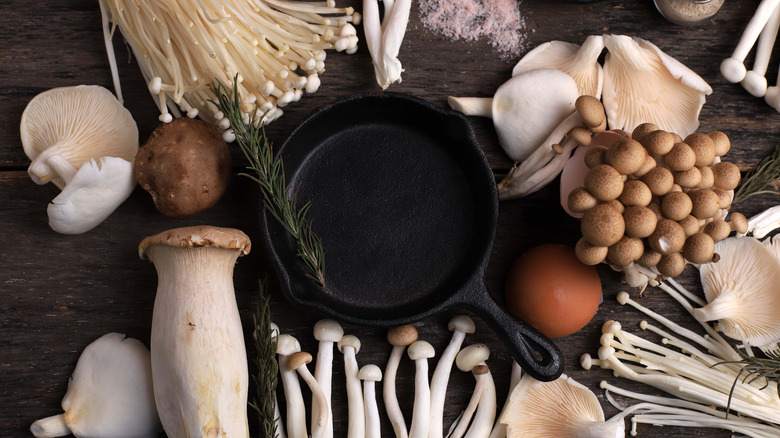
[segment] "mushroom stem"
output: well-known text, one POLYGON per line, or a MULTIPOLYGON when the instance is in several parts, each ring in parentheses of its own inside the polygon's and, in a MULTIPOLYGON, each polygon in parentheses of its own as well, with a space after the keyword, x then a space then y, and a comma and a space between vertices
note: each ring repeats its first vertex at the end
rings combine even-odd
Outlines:
POLYGON ((65 423, 64 414, 57 415, 37 420, 32 424, 30 429, 33 435, 37 438, 51 438, 69 435, 72 433, 65 423))
POLYGON ((767 80, 765 76, 770 60, 772 50, 780 28, 780 7, 776 7, 772 13, 770 18, 761 32, 752 69, 746 72, 745 78, 741 82, 742 86, 754 97, 762 97, 766 94, 767 88, 767 80))
POLYGON ((755 13, 749 22, 732 55, 721 63, 721 73, 729 82, 736 83, 742 81, 745 77, 746 73, 746 69, 744 65, 744 61, 765 26, 770 19, 774 10, 778 7, 780 0, 762 0, 755 13))
POLYGON ((323 438, 326 431, 329 417, 328 401, 320 385, 308 369, 306 365, 312 358, 306 353, 304 353, 309 360, 294 368, 307 384, 311 391, 313 396, 313 406, 317 406, 317 410, 318 414, 316 419, 312 424, 312 431, 311 438, 323 438))
POLYGON ((412 419, 409 434, 409 438, 427 438, 429 432, 430 412, 430 388, 428 378, 428 359, 434 356, 434 351, 432 346, 426 341, 416 341, 409 346, 408 351, 408 355, 415 363, 415 392, 412 419))
POLYGON ((348 406, 348 427, 347 438, 354 438, 363 437, 365 433, 365 415, 363 398, 360 380, 358 376, 359 372, 359 368, 356 358, 356 354, 360 347, 359 340, 355 337, 350 335, 346 335, 339 341, 338 346, 344 356, 344 370, 346 378, 346 383, 348 406))
MULTIPOLYGON (((333 438, 333 419, 331 403, 332 364, 334 343, 339 341, 343 335, 343 330, 337 322, 332 320, 321 320, 316 323, 314 329, 314 336, 319 342, 317 357, 314 375, 325 396, 328 409, 328 417, 324 437, 329 438, 333 438)), ((319 405, 312 400, 311 423, 313 428, 316 420, 319 416, 319 405)))
POLYGON ((448 96, 448 103, 451 109, 462 113, 468 116, 492 117, 492 108, 493 98, 467 97, 460 97, 448 96))
POLYGON ((44 151, 33 160, 28 168, 28 173, 33 181, 37 184, 42 185, 51 181, 57 174, 66 184, 71 181, 77 172, 77 170, 65 157, 60 154, 61 150, 56 143, 44 151))
POLYGON ((431 416, 430 423, 429 438, 441 438, 443 435, 443 414, 448 382, 452 366, 465 338, 466 334, 474 333, 475 327, 473 320, 467 316, 460 315, 453 318, 448 324, 448 329, 452 330, 453 334, 449 344, 442 353, 431 379, 431 416))
POLYGON ((289 357, 284 355, 279 356, 280 373, 287 405, 287 433, 290 438, 308 438, 307 429, 305 418, 305 406, 299 381, 293 369, 288 371, 288 365, 289 357))
POLYGON ((414 326, 410 325, 405 325, 389 329, 387 336, 387 340, 393 347, 384 372, 383 395, 387 414, 395 433, 396 438, 408 438, 408 431, 403 414, 400 408, 396 394, 395 382, 397 370, 402 356, 406 346, 411 344, 417 340, 418 334, 414 326))
MULTIPOLYGON (((533 158, 536 152, 519 166, 515 165, 498 185, 499 201, 509 200, 528 195, 542 188, 555 178, 563 169, 573 150, 579 144, 572 138, 568 138, 563 143, 559 154, 548 148, 545 152, 547 156, 545 160, 539 162, 535 165, 531 164, 525 165, 533 158)), ((537 151, 545 149, 542 145, 537 151)))
MULTIPOLYGON (((506 410, 508 405, 508 399, 504 405, 501 414, 497 417, 489 438, 506 438, 506 425, 500 422, 500 418, 506 410)), ((511 394, 514 389, 519 382, 522 376, 522 370, 519 364, 513 360, 508 394, 511 394)))
POLYGON ((479 376, 475 375, 476 383, 471 397, 466 407, 459 417, 456 427, 451 431, 447 438, 461 438, 466 432, 473 416, 476 411, 481 399, 481 397, 485 389, 485 380, 479 376))
POLYGON ((359 377, 363 382, 363 392, 364 408, 366 416, 366 425, 365 438, 381 438, 381 430, 379 413, 376 398, 376 393, 375 388, 376 382, 380 381, 382 377, 381 371, 378 366, 371 364, 364 366, 359 372, 359 377))
POLYGON ((484 381, 482 393, 480 397, 479 404, 472 423, 465 438, 483 438, 489 436, 495 419, 497 409, 495 384, 491 374, 484 362, 478 365, 474 370, 475 376, 479 381, 484 381))
POLYGON ((693 310, 693 315, 699 322, 714 321, 729 317, 733 314, 735 309, 744 307, 744 304, 737 294, 733 293, 723 293, 710 301, 709 303, 702 307, 693 310))

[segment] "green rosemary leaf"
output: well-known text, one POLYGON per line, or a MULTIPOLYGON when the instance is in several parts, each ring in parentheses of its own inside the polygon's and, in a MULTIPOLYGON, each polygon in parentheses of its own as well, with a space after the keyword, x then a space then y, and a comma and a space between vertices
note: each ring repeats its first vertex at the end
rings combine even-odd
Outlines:
POLYGON ((767 186, 776 180, 780 178, 780 144, 776 146, 773 154, 763 159, 756 168, 746 173, 735 193, 734 200, 735 204, 743 201, 755 195, 771 193, 776 193, 772 190, 766 190, 767 186))
POLYGON ((277 340, 271 333, 270 297, 264 283, 260 280, 259 289, 259 298, 255 314, 253 318, 254 324, 253 337, 256 354, 255 363, 257 371, 253 378, 257 391, 249 405, 258 413, 260 437, 276 437, 278 432, 276 425, 276 401, 275 396, 277 385, 277 379, 278 365, 275 358, 277 340))
POLYGON ((321 286, 325 286, 324 267, 324 251, 321 240, 311 229, 311 223, 306 214, 309 206, 297 207, 295 193, 290 197, 281 158, 274 160, 272 147, 267 138, 261 123, 255 117, 256 111, 252 111, 249 116, 241 111, 236 77, 231 91, 218 80, 213 86, 218 101, 211 101, 223 114, 228 119, 236 137, 236 141, 249 164, 247 168, 252 174, 242 174, 258 184, 263 197, 264 206, 295 240, 297 252, 307 269, 307 275, 321 286))

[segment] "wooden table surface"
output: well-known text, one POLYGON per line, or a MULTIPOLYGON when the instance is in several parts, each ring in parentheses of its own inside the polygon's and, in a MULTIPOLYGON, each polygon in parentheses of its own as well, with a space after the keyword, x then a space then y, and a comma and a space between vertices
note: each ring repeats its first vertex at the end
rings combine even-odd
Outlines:
MULTIPOLYGON (((78 355, 89 342, 110 331, 120 332, 148 343, 157 276, 152 265, 138 259, 137 244, 144 237, 170 228, 198 224, 240 228, 255 242, 252 254, 239 260, 235 273, 237 299, 245 327, 250 325, 258 278, 271 278, 273 320, 285 331, 297 336, 306 351, 317 349, 310 331, 319 316, 298 311, 284 301, 263 247, 257 219, 258 191, 250 181, 236 174, 227 193, 214 209, 189 219, 168 219, 157 213, 148 194, 140 189, 99 227, 83 235, 67 236, 55 233, 47 226, 46 205, 58 192, 54 185, 36 186, 25 173, 29 162, 22 149, 18 132, 21 114, 30 98, 49 88, 94 83, 113 90, 102 38, 99 9, 95 0, 49 0, 35 2, 3 0, 0 7, 0 273, 0 436, 25 437, 33 420, 57 413, 78 355)), ((780 115, 761 100, 752 97, 739 86, 727 83, 719 74, 719 64, 733 49, 759 0, 727 1, 716 17, 697 27, 676 27, 662 18, 650 1, 603 1, 587 5, 544 0, 524 0, 520 7, 527 21, 529 48, 553 39, 580 43, 590 34, 627 34, 645 38, 701 75, 714 89, 700 115, 701 131, 722 130, 731 137, 733 148, 727 157, 744 171, 754 166, 777 145, 780 115)), ((485 41, 451 41, 422 27, 416 5, 400 55, 405 70, 402 83, 391 86, 390 91, 412 94, 444 107, 448 95, 488 96, 509 77, 516 58, 504 59, 485 41)), ((486 277, 487 287, 501 300, 504 276, 511 262, 530 247, 544 243, 576 243, 580 226, 559 208, 556 183, 534 195, 501 204, 499 226, 486 277)), ((363 40, 358 53, 350 56, 333 52, 328 56, 320 90, 285 109, 285 115, 266 130, 272 141, 279 142, 306 114, 324 104, 357 92, 378 91, 363 40)), ((582 371, 578 365, 580 354, 597 352, 601 323, 612 318, 634 328, 641 315, 614 302, 616 293, 625 289, 616 273, 603 266, 599 268, 605 298, 594 320, 584 330, 556 342, 565 355, 566 373, 596 391, 608 416, 616 412, 606 401, 597 383, 604 379, 617 380, 603 370, 582 371)), ((115 43, 126 104, 137 121, 142 142, 157 124, 157 111, 136 65, 121 42, 115 43)), ((500 404, 506 395, 511 361, 504 347, 482 320, 477 320, 477 333, 468 337, 466 343, 485 342, 493 349, 489 364, 496 378, 500 404)), ((384 330, 345 325, 346 332, 360 336, 364 349, 357 355, 360 364, 375 363, 383 367, 389 354, 384 330)), ((476 118, 471 121, 497 178, 503 176, 512 164, 499 147, 490 121, 476 118)), ((456 371, 451 381, 444 424, 448 425, 464 407, 474 384, 472 377, 456 371)), ((338 358, 335 366, 334 403, 336 436, 346 436, 347 414, 342 362, 338 358)), ((416 324, 421 336, 441 351, 449 339, 446 323, 451 315, 437 315, 416 324)), ((650 289, 640 301, 679 321, 691 321, 664 293, 650 289)), ((642 426, 640 437, 729 436, 728 432, 642 426)), ((413 366, 407 359, 401 366, 398 388, 409 422, 413 392, 413 366)), ((735 207, 749 216, 777 203, 777 195, 763 195, 735 207)), ((695 270, 689 267, 679 281, 698 291, 695 270)), ((768 75, 774 84, 777 62, 773 56, 768 75)), ((234 145, 235 174, 243 168, 234 145)), ((392 435, 388 422, 383 422, 383 437, 392 435)))

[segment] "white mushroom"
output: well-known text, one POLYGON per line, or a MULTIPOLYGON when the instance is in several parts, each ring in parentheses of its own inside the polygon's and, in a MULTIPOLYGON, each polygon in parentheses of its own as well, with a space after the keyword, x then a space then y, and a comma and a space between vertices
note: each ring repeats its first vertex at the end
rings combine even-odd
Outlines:
POLYGON ((722 75, 730 82, 735 83, 742 81, 745 77, 746 73, 746 69, 744 61, 750 51, 764 28, 770 20, 773 12, 780 4, 780 0, 762 0, 755 13, 748 24, 735 49, 731 57, 727 58, 721 63, 720 70, 722 75))
POLYGON ((409 433, 409 438, 426 438, 429 432, 430 412, 430 390, 428 378, 428 359, 435 357, 435 351, 431 344, 425 341, 419 340, 409 345, 407 352, 411 360, 415 362, 415 393, 412 420, 409 433))
POLYGON ((459 438, 465 434, 466 438, 488 437, 492 429, 496 414, 496 396, 495 385, 491 374, 485 362, 489 358, 490 352, 488 347, 484 344, 474 344, 464 348, 458 354, 456 360, 457 367, 462 371, 466 372, 471 371, 475 378, 475 387, 469 403, 461 417, 457 426, 450 436, 452 438, 459 438), (470 420, 473 414, 473 422, 470 420))
POLYGON ((27 172, 36 184, 44 184, 50 181, 61 189, 65 186, 64 177, 58 173, 58 168, 64 168, 71 172, 90 160, 106 156, 118 157, 130 162, 134 160, 138 147, 138 132, 136 124, 129 111, 123 107, 110 91, 101 86, 82 86, 54 88, 39 94, 29 102, 22 115, 20 126, 21 141, 26 155, 32 160, 27 172), (69 162, 69 166, 53 166, 49 159, 55 156, 60 156, 69 162))
POLYGON ((381 438, 381 432, 379 412, 376 397, 375 384, 382 379, 382 374, 381 369, 377 366, 369 363, 361 368, 358 376, 363 383, 363 392, 364 406, 366 418, 366 425, 365 438, 381 438))
POLYGON ((360 380, 358 376, 359 370, 356 355, 360 351, 361 344, 358 338, 352 335, 344 335, 338 342, 339 351, 344 354, 344 370, 346 378, 346 383, 348 407, 348 425, 347 438, 356 438, 364 436, 365 432, 365 413, 360 380))
POLYGON ((299 381, 295 373, 294 369, 291 370, 288 365, 291 355, 301 351, 301 347, 297 339, 288 334, 280 334, 277 338, 277 350, 281 380, 283 387, 286 403, 287 420, 286 423, 287 435, 291 438, 308 438, 305 416, 305 406, 299 381))
MULTIPOLYGON (((506 410, 508 406, 508 399, 504 405, 501 414, 497 417, 489 438, 504 438, 507 436, 506 425, 500 422, 500 417, 506 410)), ((522 377, 522 370, 519 364, 513 360, 512 365, 512 370, 510 375, 509 394, 510 394, 519 382, 522 377)))
MULTIPOLYGON (((314 327, 314 337, 319 343, 314 375, 322 390, 326 398, 328 406, 328 420, 324 437, 329 438, 333 437, 333 423, 331 403, 331 390, 332 372, 333 352, 334 344, 340 340, 344 332, 340 324, 333 320, 325 319, 317 322, 314 327)), ((319 413, 319 409, 316 403, 312 402, 312 428, 319 413)))
POLYGON ((642 123, 650 121, 660 129, 677 133, 683 138, 696 131, 699 125, 698 117, 705 100, 705 96, 711 94, 712 89, 700 76, 649 42, 639 38, 620 35, 604 35, 604 41, 608 52, 604 65, 604 79, 603 100, 610 128, 631 131, 642 123))
POLYGON ((580 95, 589 95, 600 99, 602 90, 603 80, 602 66, 597 61, 604 48, 603 36, 597 35, 592 35, 587 37, 581 46, 563 41, 551 41, 538 46, 529 52, 517 63, 512 72, 513 76, 526 71, 541 68, 553 68, 569 74, 576 82, 580 95))
POLYGON ((621 417, 618 421, 605 421, 604 413, 595 394, 586 387, 565 375, 551 382, 541 382, 526 374, 511 392, 507 407, 499 420, 507 426, 507 438, 531 436, 541 438, 621 438, 625 436, 625 427, 621 417))
MULTIPOLYGON (((66 185, 60 194, 53 199, 47 208, 50 226, 54 231, 64 234, 79 234, 89 231, 101 223, 133 193, 136 183, 133 173, 133 164, 122 158, 106 156, 96 159, 91 159, 77 170, 71 167, 72 172, 59 172, 66 185)), ((55 169, 65 169, 71 165, 61 154, 49 157, 48 163, 55 169)))
POLYGON ((761 32, 752 69, 746 72, 741 84, 749 93, 755 97, 764 97, 767 91, 767 80, 765 76, 770 60, 771 54, 780 26, 780 7, 777 7, 772 13, 770 18, 761 32))
MULTIPOLYGON (((285 361, 286 371, 297 371, 307 384, 312 393, 313 397, 312 407, 317 405, 318 415, 312 424, 312 431, 311 438, 323 438, 326 430, 330 413, 328 407, 328 402, 321 387, 309 370, 306 365, 311 362, 312 357, 309 353, 303 352, 295 352, 288 357, 285 361)), ((295 413, 287 411, 289 416, 298 415, 305 416, 305 411, 295 413)), ((300 421, 305 423, 305 419, 300 421)))
POLYGON ((248 437, 247 405, 248 385, 248 369, 244 334, 236 301, 232 275, 238 257, 249 253, 251 245, 248 236, 239 230, 204 226, 196 226, 170 230, 145 238, 139 245, 139 256, 154 263, 158 276, 158 283, 151 328, 151 359, 155 399, 162 424, 168 435, 172 437, 186 436, 187 431, 201 431, 203 435, 223 435, 239 438, 248 437))
POLYGON ((36 438, 49 438, 72 434, 76 437, 105 437, 128 438, 157 436, 161 429, 153 395, 150 352, 141 342, 118 333, 109 333, 97 339, 87 346, 79 357, 61 405, 64 413, 38 420, 29 428, 36 438))
POLYGON ((453 109, 468 115, 491 117, 498 136, 499 142, 506 153, 512 160, 522 161, 528 158, 560 123, 574 111, 574 103, 579 95, 577 85, 572 77, 562 71, 550 68, 527 71, 516 75, 500 86, 492 98, 478 98, 448 97, 448 104, 453 109))
POLYGON ((429 436, 431 438, 441 438, 443 434, 443 416, 447 387, 452 366, 465 338, 466 334, 473 334, 475 330, 475 325, 472 319, 465 315, 459 315, 452 318, 448 324, 448 329, 454 333, 448 345, 442 353, 432 376, 430 385, 431 393, 431 414, 429 436))
POLYGON ((749 237, 732 237, 719 242, 715 246, 715 250, 721 257, 718 263, 701 264, 700 271, 701 281, 708 304, 701 308, 694 310, 693 315, 700 321, 711 321, 718 320, 722 332, 731 338, 748 343, 753 346, 761 347, 780 340, 780 296, 777 292, 777 288, 780 283, 780 262, 769 248, 756 239, 749 237))
MULTIPOLYGON (((277 438, 287 438, 284 426, 284 422, 281 416, 281 411, 279 406, 278 399, 276 392, 275 391, 273 395, 274 399, 274 406, 275 410, 274 415, 277 434, 277 438)), ((278 325, 272 322, 270 323, 271 329, 271 336, 278 345, 278 338, 280 331, 278 325)), ((279 368, 277 360, 277 369, 279 368)))
POLYGON ((387 414, 397 438, 408 438, 408 433, 407 426, 398 402, 395 385, 396 375, 400 360, 406 347, 416 341, 418 337, 418 333, 415 327, 411 325, 405 325, 390 329, 387 334, 388 342, 393 346, 384 372, 383 393, 383 397, 387 414))

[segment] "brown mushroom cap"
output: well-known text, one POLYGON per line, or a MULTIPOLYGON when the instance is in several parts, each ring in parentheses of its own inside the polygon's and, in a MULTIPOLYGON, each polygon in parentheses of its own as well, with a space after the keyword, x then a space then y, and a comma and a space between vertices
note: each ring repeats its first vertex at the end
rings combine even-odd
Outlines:
POLYGON ((144 238, 140 243, 138 249, 140 258, 148 261, 148 251, 154 245, 181 248, 191 248, 212 247, 238 251, 241 256, 249 253, 251 249, 251 243, 249 237, 241 231, 236 229, 207 226, 192 226, 172 229, 144 238))
POLYGON ((725 220, 715 219, 704 226, 703 232, 707 234, 716 242, 723 240, 728 237, 731 232, 731 227, 725 220))
POLYGON ((311 362, 313 358, 311 354, 303 351, 299 351, 291 354, 287 358, 286 365, 287 371, 292 371, 311 362))
POLYGON ((698 168, 701 176, 701 180, 697 186, 697 188, 709 188, 713 187, 714 183, 714 174, 710 166, 704 166, 699 168, 698 168))
POLYGON ((711 166, 714 176, 714 186, 728 191, 736 188, 739 184, 741 177, 739 169, 735 164, 728 162, 721 162, 711 166))
POLYGON ((625 138, 616 142, 609 147, 605 156, 606 164, 610 165, 622 175, 629 175, 640 170, 644 164, 647 152, 641 144, 635 140, 629 138, 625 138))
POLYGON ((685 233, 686 237, 694 234, 698 232, 700 228, 699 219, 698 219, 691 215, 689 215, 683 219, 679 221, 679 222, 683 229, 685 233))
POLYGON ((702 178, 702 174, 698 167, 692 167, 690 170, 684 171, 673 172, 674 178, 675 183, 684 188, 693 188, 698 186, 701 182, 702 178))
POLYGON ((648 186, 640 180, 629 180, 624 183, 623 191, 618 199, 626 207, 635 205, 646 206, 652 201, 652 197, 653 195, 648 186))
POLYGON ((641 179, 648 187, 655 196, 662 196, 670 191, 674 183, 674 179, 673 175, 669 169, 661 167, 656 167, 643 176, 641 179))
POLYGON ((664 255, 667 255, 679 252, 682 248, 685 242, 685 233, 681 225, 673 220, 664 218, 658 221, 656 228, 649 238, 648 241, 652 249, 664 255))
POLYGON ((623 236, 625 229, 625 225, 622 214, 607 204, 600 204, 585 212, 581 222, 581 229, 583 237, 590 243, 595 246, 609 247, 615 243, 623 236))
POLYGON ((185 117, 176 119, 157 127, 135 157, 134 168, 135 177, 143 189, 150 193, 158 210, 166 216, 179 218, 192 216, 215 205, 225 192, 230 181, 232 168, 232 158, 225 142, 218 130, 206 122, 185 117))
POLYGON ((595 97, 586 95, 581 95, 575 102, 575 107, 578 113, 588 127, 599 127, 606 119, 606 117, 603 106, 600 101, 600 100, 595 97))
POLYGON ((610 201, 602 202, 602 204, 608 205, 617 211, 622 214, 625 210, 625 207, 619 200, 615 199, 610 201))
POLYGON ((585 177, 584 184, 586 189, 597 199, 601 201, 609 201, 618 198, 622 192, 623 188, 623 180, 619 172, 611 166, 604 164, 600 164, 589 170, 585 177))
POLYGON ((656 267, 661 274, 666 277, 675 277, 681 274, 684 270, 686 263, 684 257, 678 252, 662 256, 656 266, 656 267))
POLYGON ((693 167, 696 163, 696 156, 692 148, 685 143, 681 142, 675 144, 671 150, 664 157, 664 162, 669 169, 673 171, 684 171, 693 167))
POLYGON ((571 129, 568 133, 569 136, 575 140, 578 144, 586 147, 590 145, 592 140, 592 135, 591 131, 581 126, 578 126, 571 129))
POLYGON ((387 333, 387 339, 390 344, 395 347, 404 347, 409 345, 418 340, 418 330, 412 325, 404 325, 401 326, 390 328, 387 333))
POLYGON ((658 264, 662 256, 661 254, 649 248, 645 248, 643 253, 641 257, 637 261, 637 263, 644 267, 651 268, 658 264))
POLYGON ((743 234, 747 233, 748 229, 748 221, 746 217, 742 214, 734 211, 731 215, 731 225, 734 230, 738 233, 743 234))
POLYGON ((642 123, 635 128, 632 132, 632 138, 641 141, 644 136, 659 129, 655 124, 651 123, 642 123))
POLYGON ((641 143, 647 150, 651 154, 663 156, 670 152, 675 144, 675 139, 672 133, 661 130, 657 130, 647 134, 641 138, 641 143))
POLYGON ((693 204, 691 214, 699 219, 708 219, 714 216, 720 208, 720 198, 715 192, 709 189, 698 189, 688 193, 693 204))
POLYGON ((645 158, 645 160, 641 168, 637 171, 633 173, 633 177, 634 176, 638 178, 646 175, 650 171, 657 166, 657 162, 652 156, 648 154, 645 158))
POLYGON ((600 145, 596 145, 594 146, 590 146, 587 151, 584 158, 585 163, 588 168, 592 168, 600 164, 605 164, 605 158, 608 147, 600 145))
POLYGON ((730 147, 730 140, 726 134, 720 131, 713 131, 706 134, 714 141, 715 153, 716 156, 723 156, 729 151, 730 147))
POLYGON ((603 262, 607 256, 608 252, 608 247, 595 246, 590 243, 583 237, 579 239, 575 247, 575 253, 580 261, 584 264, 592 266, 603 262))
POLYGON ((641 240, 627 236, 624 236, 608 248, 607 258, 614 264, 620 266, 626 266, 640 258, 644 250, 644 246, 641 240))
POLYGON ((655 229, 658 220, 656 214, 649 208, 642 206, 629 206, 623 214, 625 225, 625 234, 631 237, 638 238, 642 238, 650 236, 655 229))
POLYGON ((726 209, 730 208, 732 197, 731 192, 714 186, 708 189, 712 191, 717 195, 719 200, 718 202, 721 209, 726 209))
POLYGON ((671 192, 664 196, 661 202, 661 211, 664 216, 675 221, 680 221, 690 215, 693 205, 691 199, 686 193, 680 191, 671 192))
POLYGON ((688 144, 694 152, 696 159, 695 166, 709 166, 713 161, 715 157, 715 144, 712 138, 705 134, 696 132, 689 135, 684 139, 684 143, 688 144))
POLYGON ((687 238, 684 246, 683 247, 682 253, 685 259, 692 263, 699 264, 706 263, 712 261, 714 253, 714 246, 715 242, 711 236, 703 232, 699 232, 687 238))

